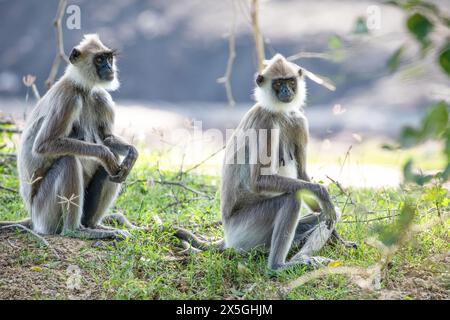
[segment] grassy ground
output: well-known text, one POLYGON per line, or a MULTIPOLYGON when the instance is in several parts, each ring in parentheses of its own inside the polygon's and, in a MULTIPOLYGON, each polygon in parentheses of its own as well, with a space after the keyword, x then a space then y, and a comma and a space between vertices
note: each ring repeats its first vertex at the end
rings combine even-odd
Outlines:
MULTIPOLYGON (((61 258, 56 258, 53 252, 31 236, 14 231, 0 232, 0 299, 71 299, 111 298, 116 299, 367 299, 382 298, 405 299, 449 299, 450 282, 449 273, 449 221, 442 222, 418 234, 394 255, 379 290, 362 289, 347 276, 331 274, 311 281, 289 292, 284 291, 286 284, 309 272, 301 267, 275 275, 267 273, 266 258, 263 252, 255 251, 245 255, 239 255, 233 251, 193 254, 179 253, 183 249, 170 232, 159 227, 155 221, 161 221, 165 226, 176 225, 185 227, 212 240, 222 236, 221 226, 216 223, 220 219, 218 178, 191 174, 179 177, 177 172, 161 172, 155 167, 147 167, 146 163, 156 163, 155 159, 143 159, 137 166, 112 211, 122 211, 136 224, 150 227, 151 231, 134 231, 130 239, 120 242, 88 241, 55 237, 45 237, 61 258), (176 185, 160 183, 169 181, 180 183, 176 185)), ((338 260, 337 265, 367 267, 378 261, 382 255, 379 250, 365 243, 373 235, 376 226, 384 226, 393 224, 407 194, 417 200, 418 214, 413 222, 422 224, 437 216, 448 213, 448 194, 440 195, 440 189, 425 188, 362 190, 341 190, 332 184, 329 188, 335 201, 343 211, 343 220, 337 227, 344 238, 358 242, 358 250, 349 250, 339 246, 326 246, 319 254, 338 260)), ((0 190, 0 220, 12 220, 27 216, 18 194, 7 190, 0 190)), ((18 185, 15 167, 12 163, 0 166, 1 185, 17 191, 18 185)))

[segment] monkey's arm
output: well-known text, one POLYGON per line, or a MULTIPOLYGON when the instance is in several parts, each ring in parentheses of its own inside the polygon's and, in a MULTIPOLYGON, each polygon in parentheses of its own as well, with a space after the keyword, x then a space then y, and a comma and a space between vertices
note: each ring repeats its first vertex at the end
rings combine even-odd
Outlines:
POLYGON ((118 172, 119 168, 117 161, 113 153, 106 147, 102 145, 85 142, 67 137, 72 127, 73 123, 74 113, 79 112, 80 104, 76 97, 67 102, 67 104, 53 107, 44 120, 33 144, 33 152, 45 156, 53 157, 68 156, 81 156, 97 158, 103 165, 110 175, 114 175, 118 172))
MULTIPOLYGON (((302 148, 296 147, 295 152, 296 162, 297 166, 298 178, 305 181, 310 182, 311 182, 310 178, 306 171, 306 152, 305 148, 302 148)), ((302 199, 312 211, 316 212, 320 212, 321 210, 320 206, 318 202, 314 197, 310 196, 307 194, 305 194, 302 199)))
POLYGON ((126 156, 122 163, 120 169, 119 173, 115 176, 111 177, 111 181, 119 183, 125 181, 130 172, 134 165, 138 157, 138 153, 137 149, 133 146, 127 143, 121 138, 115 135, 109 134, 104 141, 105 145, 111 149, 112 151, 116 152, 121 155, 126 156))
MULTIPOLYGON (((272 174, 270 170, 272 166, 272 163, 267 164, 267 167, 263 168, 261 163, 257 163, 255 164, 249 164, 250 168, 250 188, 258 192, 278 192, 282 193, 291 192, 295 192, 301 189, 308 189, 319 197, 320 195, 320 191, 315 184, 313 184, 308 181, 287 177, 276 174, 272 174), (262 174, 263 169, 268 170, 267 174, 262 174)), ((273 150, 278 150, 279 139, 271 137, 266 143, 258 143, 258 149, 261 154, 267 154, 270 149, 272 154, 273 150), (271 146, 274 142, 273 148, 271 146)), ((251 154, 249 159, 258 159, 258 157, 251 154)), ((256 152, 251 147, 249 153, 256 152)))
POLYGON ((309 190, 315 194, 319 197, 321 190, 320 185, 318 185, 305 181, 299 179, 295 179, 278 175, 279 174, 265 175, 260 174, 260 165, 256 164, 257 165, 251 165, 251 188, 257 192, 279 192, 283 193, 288 192, 295 192, 301 189, 305 189, 309 190))

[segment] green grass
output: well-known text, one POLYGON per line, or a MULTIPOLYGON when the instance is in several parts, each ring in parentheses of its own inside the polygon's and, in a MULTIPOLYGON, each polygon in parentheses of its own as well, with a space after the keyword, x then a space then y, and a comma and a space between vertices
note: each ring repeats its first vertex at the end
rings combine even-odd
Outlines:
MULTIPOLYGON (((121 242, 108 242, 97 248, 87 245, 76 259, 70 262, 79 266, 87 277, 101 288, 101 298, 125 299, 299 299, 351 299, 374 298, 378 294, 362 290, 345 276, 331 275, 314 280, 286 294, 281 294, 283 286, 309 271, 300 267, 275 275, 267 273, 265 253, 256 250, 242 256, 230 250, 220 253, 212 251, 186 256, 178 261, 176 251, 181 250, 179 243, 168 230, 158 227, 154 221, 160 219, 165 226, 175 225, 184 227, 207 237, 218 238, 222 236, 221 227, 213 224, 220 219, 220 202, 218 190, 218 177, 185 175, 179 179, 177 172, 161 171, 147 163, 156 163, 153 159, 143 159, 132 173, 112 211, 123 211, 135 224, 151 227, 151 231, 133 231, 131 238, 121 242), (174 181, 179 182, 199 192, 193 192, 179 186, 159 184, 154 181, 174 181), (91 260, 90 255, 100 255, 101 259, 91 260), (142 182, 133 182, 137 180, 149 180, 142 182)), ((359 248, 351 251, 342 247, 327 246, 318 254, 338 260, 342 265, 366 267, 376 263, 381 257, 380 251, 366 244, 365 240, 372 235, 375 224, 388 225, 393 223, 407 196, 413 196, 417 201, 418 214, 415 218, 415 223, 423 223, 437 215, 436 201, 441 213, 448 212, 448 192, 438 202, 428 188, 370 189, 347 190, 348 194, 343 194, 334 186, 329 186, 330 191, 336 204, 344 211, 342 221, 338 226, 338 230, 344 238, 357 242, 359 248), (380 219, 371 222, 365 220, 380 219)), ((431 257, 449 253, 448 221, 443 225, 437 225, 417 235, 393 257, 387 276, 382 282, 382 288, 396 284, 401 284, 412 268, 418 271, 432 269, 438 272, 446 272, 446 264, 429 262, 431 257)), ((19 195, 0 190, 0 220, 12 220, 27 216, 19 195)), ((39 264, 51 263, 53 255, 44 253, 37 254, 32 250, 22 250, 16 264, 39 264)), ((15 165, 0 166, 3 186, 18 189, 15 165)))

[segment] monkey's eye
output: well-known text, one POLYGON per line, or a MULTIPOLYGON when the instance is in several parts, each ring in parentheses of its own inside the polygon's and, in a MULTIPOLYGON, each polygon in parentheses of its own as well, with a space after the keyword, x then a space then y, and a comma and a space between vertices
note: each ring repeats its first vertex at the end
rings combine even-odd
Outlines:
POLYGON ((279 81, 275 81, 273 85, 273 86, 275 89, 279 89, 281 86, 281 82, 279 81))
POLYGON ((96 65, 97 64, 101 64, 103 60, 102 57, 99 56, 95 58, 96 65))
POLYGON ((295 80, 291 80, 289 83, 289 84, 291 87, 295 87, 296 85, 296 81, 295 80))

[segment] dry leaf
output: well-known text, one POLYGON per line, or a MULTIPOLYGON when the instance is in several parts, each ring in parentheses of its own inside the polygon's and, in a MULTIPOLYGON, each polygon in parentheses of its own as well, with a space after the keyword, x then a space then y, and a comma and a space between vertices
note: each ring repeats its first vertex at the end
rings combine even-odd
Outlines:
POLYGON ((338 267, 342 265, 342 262, 340 261, 334 261, 330 263, 329 264, 328 266, 333 268, 338 267))

